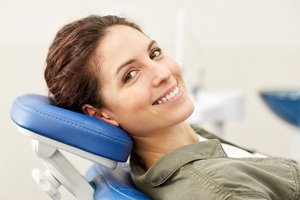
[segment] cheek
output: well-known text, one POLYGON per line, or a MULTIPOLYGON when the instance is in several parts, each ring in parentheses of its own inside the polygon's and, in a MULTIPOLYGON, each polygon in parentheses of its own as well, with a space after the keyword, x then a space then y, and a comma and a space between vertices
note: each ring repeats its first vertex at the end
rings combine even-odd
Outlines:
POLYGON ((180 67, 175 60, 174 60, 170 58, 168 58, 167 60, 166 58, 164 65, 168 67, 168 68, 172 73, 174 75, 182 77, 182 73, 180 67))
POLYGON ((145 88, 141 88, 135 87, 137 88, 131 88, 126 90, 120 91, 111 96, 112 97, 113 97, 108 104, 113 111, 122 117, 125 116, 125 118, 129 116, 132 117, 132 113, 135 113, 135 115, 138 113, 143 112, 147 106, 150 98, 149 95, 149 90, 148 92, 145 88))
POLYGON ((132 88, 124 93, 125 94, 120 94, 121 100, 122 98, 123 105, 125 105, 125 108, 123 109, 127 109, 129 111, 135 112, 142 111, 142 107, 143 108, 148 105, 149 100, 150 98, 149 94, 150 92, 145 88, 147 87, 134 87, 136 88, 132 88))
POLYGON ((149 116, 149 110, 147 106, 146 105, 147 100, 143 98, 143 94, 139 93, 140 94, 137 94, 133 97, 128 97, 120 99, 120 101, 122 105, 117 105, 120 107, 115 107, 114 109, 114 113, 116 118, 120 125, 123 129, 130 133, 139 132, 144 128, 145 124, 144 123, 145 121, 149 121, 148 114, 149 116))

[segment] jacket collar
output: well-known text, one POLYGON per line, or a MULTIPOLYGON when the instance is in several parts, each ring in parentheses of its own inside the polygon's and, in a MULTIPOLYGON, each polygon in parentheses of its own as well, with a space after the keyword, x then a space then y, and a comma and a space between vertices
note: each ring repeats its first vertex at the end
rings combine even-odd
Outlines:
POLYGON ((211 139, 203 142, 199 142, 189 145, 181 147, 167 154, 159 160, 145 173, 143 169, 139 166, 136 159, 134 155, 132 155, 131 160, 131 164, 132 172, 136 179, 143 184, 153 187, 157 186, 163 183, 174 173, 181 167, 190 162, 197 160, 203 160, 217 158, 227 158, 227 156, 223 149, 219 140, 215 139, 211 139))

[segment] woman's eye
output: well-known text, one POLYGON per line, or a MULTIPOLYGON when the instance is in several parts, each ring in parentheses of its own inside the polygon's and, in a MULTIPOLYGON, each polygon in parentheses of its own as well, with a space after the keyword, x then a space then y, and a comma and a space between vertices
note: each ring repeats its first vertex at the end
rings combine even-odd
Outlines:
POLYGON ((150 57, 151 59, 155 59, 154 58, 159 56, 162 52, 163 51, 159 48, 157 49, 156 49, 152 52, 151 52, 150 57))
POLYGON ((124 82, 126 82, 132 79, 137 73, 137 71, 135 70, 131 71, 124 77, 124 82))

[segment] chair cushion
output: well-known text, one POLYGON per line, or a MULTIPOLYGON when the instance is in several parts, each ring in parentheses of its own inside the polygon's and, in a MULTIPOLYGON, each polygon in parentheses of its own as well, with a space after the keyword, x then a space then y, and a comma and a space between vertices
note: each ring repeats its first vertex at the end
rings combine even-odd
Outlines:
POLYGON ((126 200, 124 199, 137 200, 150 200, 150 198, 135 188, 131 180, 130 173, 130 168, 128 163, 119 163, 116 169, 112 170, 103 166, 98 164, 94 164, 88 171, 86 175, 86 179, 94 184, 95 188, 94 199, 109 200, 115 199, 119 199, 126 200))
POLYGON ((117 161, 124 162, 127 160, 132 148, 132 142, 130 138, 121 128, 117 127, 98 119, 90 117, 86 115, 61 108, 54 106, 50 104, 47 97, 45 96, 34 94, 28 94, 19 97, 14 101, 11 110, 11 118, 17 125, 23 128, 36 133, 40 135, 66 144, 75 147, 93 154, 117 161))

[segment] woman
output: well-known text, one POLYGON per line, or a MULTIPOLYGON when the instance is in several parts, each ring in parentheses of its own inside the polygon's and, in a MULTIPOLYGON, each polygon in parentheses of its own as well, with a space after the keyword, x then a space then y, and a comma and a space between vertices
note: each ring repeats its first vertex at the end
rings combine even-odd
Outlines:
POLYGON ((183 78, 178 64, 164 53, 157 42, 145 35, 137 25, 123 18, 115 16, 90 16, 64 26, 58 33, 49 49, 45 77, 49 90, 50 101, 55 105, 83 113, 108 122, 125 130, 132 138, 134 146, 130 162, 133 180, 137 187, 154 199, 300 199, 300 167, 290 160, 263 156, 229 143, 197 127, 192 127, 184 121, 193 113, 193 104, 187 93, 183 78))

